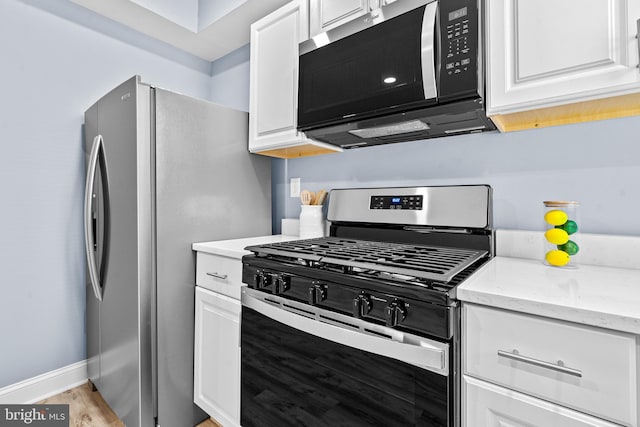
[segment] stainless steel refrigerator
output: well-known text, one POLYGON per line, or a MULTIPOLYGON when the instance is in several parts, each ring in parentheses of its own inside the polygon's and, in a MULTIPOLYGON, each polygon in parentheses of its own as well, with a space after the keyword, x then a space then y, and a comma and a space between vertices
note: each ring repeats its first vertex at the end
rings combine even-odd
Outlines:
POLYGON ((90 380, 109 405, 128 427, 177 427, 192 426, 207 417, 193 402, 193 364, 195 260, 190 244, 197 242, 271 234, 271 184, 269 159, 247 153, 248 117, 245 113, 149 86, 135 76, 108 93, 86 111, 84 124, 87 172, 84 213, 87 262, 87 298, 86 317, 88 372, 90 380))

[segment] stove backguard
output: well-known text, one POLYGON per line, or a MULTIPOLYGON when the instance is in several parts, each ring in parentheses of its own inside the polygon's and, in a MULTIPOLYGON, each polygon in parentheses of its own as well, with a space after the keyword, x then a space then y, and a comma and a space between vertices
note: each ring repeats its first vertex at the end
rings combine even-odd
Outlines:
POLYGON ((334 223, 343 222, 365 224, 379 224, 430 227, 436 229, 456 229, 462 231, 472 229, 490 230, 492 226, 492 188, 486 185, 467 185, 462 186, 398 187, 389 188, 335 189, 330 191, 327 219, 334 223))

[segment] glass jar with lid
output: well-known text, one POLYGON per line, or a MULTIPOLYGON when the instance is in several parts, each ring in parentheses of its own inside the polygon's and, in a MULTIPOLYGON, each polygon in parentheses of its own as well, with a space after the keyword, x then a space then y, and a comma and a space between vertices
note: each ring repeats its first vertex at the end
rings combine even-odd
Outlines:
POLYGON ((580 253, 579 222, 579 203, 575 201, 544 201, 544 250, 543 259, 545 264, 556 267, 566 267, 573 268, 577 267, 580 253))

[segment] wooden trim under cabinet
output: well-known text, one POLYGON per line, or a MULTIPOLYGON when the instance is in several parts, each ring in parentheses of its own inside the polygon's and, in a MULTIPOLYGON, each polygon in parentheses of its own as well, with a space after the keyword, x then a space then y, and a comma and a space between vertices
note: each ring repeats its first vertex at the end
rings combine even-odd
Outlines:
POLYGON ((262 151, 253 153, 272 157, 287 159, 303 157, 342 152, 339 148, 332 149, 312 144, 303 144, 294 146, 262 151))
POLYGON ((492 119, 501 132, 506 132, 568 124, 640 115, 640 93, 636 93, 569 104, 513 113, 492 115, 492 119))

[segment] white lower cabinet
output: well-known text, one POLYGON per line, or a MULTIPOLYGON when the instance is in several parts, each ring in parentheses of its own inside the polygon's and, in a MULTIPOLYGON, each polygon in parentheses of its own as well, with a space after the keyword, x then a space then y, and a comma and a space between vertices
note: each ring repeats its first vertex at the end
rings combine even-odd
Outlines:
POLYGON ((197 286, 196 294, 194 372, 194 402, 224 427, 240 425, 240 330, 241 302, 235 299, 197 286))
POLYGON ((463 308, 463 370, 464 376, 463 399, 465 427, 497 426, 524 427, 623 426, 639 427, 638 390, 639 340, 635 335, 569 322, 478 305, 464 303, 463 308))
POLYGON ((614 427, 618 425, 539 399, 465 375, 464 380, 463 391, 466 402, 463 425, 470 427, 607 427, 614 427))

